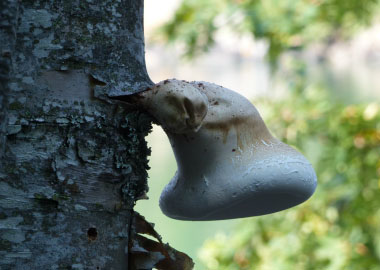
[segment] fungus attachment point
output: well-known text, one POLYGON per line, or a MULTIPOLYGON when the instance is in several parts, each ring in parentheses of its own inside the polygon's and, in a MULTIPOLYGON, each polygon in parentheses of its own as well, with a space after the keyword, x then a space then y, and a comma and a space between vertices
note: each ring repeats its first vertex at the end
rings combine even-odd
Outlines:
POLYGON ((189 82, 172 79, 158 83, 151 89, 139 94, 141 98, 136 100, 162 125, 170 140, 177 161, 178 169, 175 175, 162 192, 160 199, 160 207, 167 216, 183 220, 214 220, 238 218, 268 214, 286 209, 302 203, 312 195, 317 185, 316 175, 311 165, 304 156, 289 146, 279 141, 272 136, 254 106, 244 97, 228 89, 206 82, 189 82))

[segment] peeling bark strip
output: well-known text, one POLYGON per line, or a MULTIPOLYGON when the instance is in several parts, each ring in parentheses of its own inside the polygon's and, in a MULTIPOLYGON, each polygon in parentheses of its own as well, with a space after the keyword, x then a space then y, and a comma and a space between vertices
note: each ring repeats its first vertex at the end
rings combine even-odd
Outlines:
POLYGON ((127 269, 129 227, 134 200, 146 192, 147 162, 148 149, 144 137, 151 128, 150 117, 107 100, 106 96, 115 91, 137 92, 151 84, 145 69, 142 17, 143 0, 85 0, 22 0, 1 0, 0 5, 1 60, 0 65, 0 150, 4 149, 0 164, 0 269, 127 269))
POLYGON ((167 244, 164 244, 159 234, 154 229, 154 224, 148 223, 145 218, 136 212, 133 215, 132 232, 130 237, 129 248, 130 251, 129 270, 149 270, 153 268, 160 270, 193 270, 194 264, 191 258, 185 254, 174 249, 167 244), (145 237, 142 235, 148 235, 154 237, 157 241, 152 240, 145 237))

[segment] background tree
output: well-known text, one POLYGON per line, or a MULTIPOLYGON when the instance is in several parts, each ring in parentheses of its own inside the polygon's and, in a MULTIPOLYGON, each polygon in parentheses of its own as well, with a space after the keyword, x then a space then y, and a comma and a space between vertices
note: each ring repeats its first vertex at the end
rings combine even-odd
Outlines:
POLYGON ((167 41, 175 41, 184 45, 185 49, 185 55, 190 57, 198 55, 202 52, 207 50, 214 45, 216 32, 222 28, 227 28, 238 34, 250 34, 256 39, 262 39, 267 41, 269 45, 268 57, 274 62, 281 52, 291 49, 298 50, 313 42, 321 42, 327 45, 336 40, 345 39, 354 33, 364 25, 371 23, 373 16, 379 9, 379 0, 366 0, 362 1, 350 0, 345 1, 333 0, 310 1, 306 0, 271 0, 267 1, 249 0, 183 0, 173 16, 162 28, 161 35, 167 41))

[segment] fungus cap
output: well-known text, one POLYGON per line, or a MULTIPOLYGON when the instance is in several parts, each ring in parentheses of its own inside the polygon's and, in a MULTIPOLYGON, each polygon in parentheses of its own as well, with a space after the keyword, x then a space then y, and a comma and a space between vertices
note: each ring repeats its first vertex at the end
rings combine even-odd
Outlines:
POLYGON ((160 199, 160 207, 167 216, 183 220, 214 220, 238 218, 268 214, 290 208, 307 200, 314 193, 317 183, 316 175, 311 165, 302 154, 272 136, 254 106, 245 98, 232 90, 206 82, 186 82, 173 79, 160 82, 151 89, 140 94, 144 98, 140 101, 147 111, 154 116, 164 129, 168 136, 174 152, 178 167, 176 174, 163 190, 160 199))

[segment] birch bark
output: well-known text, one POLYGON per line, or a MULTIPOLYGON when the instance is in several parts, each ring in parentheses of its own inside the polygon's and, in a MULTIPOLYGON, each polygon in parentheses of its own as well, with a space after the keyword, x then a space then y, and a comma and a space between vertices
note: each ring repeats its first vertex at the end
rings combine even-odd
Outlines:
POLYGON ((144 137, 150 131, 151 123, 148 116, 108 99, 108 95, 114 91, 118 92, 135 93, 152 84, 145 69, 143 24, 143 0, 1 0, 0 5, 0 80, 0 269, 128 269, 128 232, 135 200, 146 192, 147 164, 148 149, 144 137))

